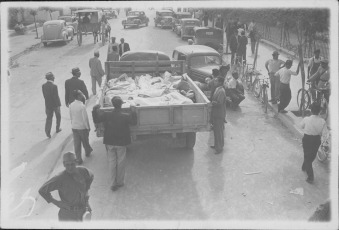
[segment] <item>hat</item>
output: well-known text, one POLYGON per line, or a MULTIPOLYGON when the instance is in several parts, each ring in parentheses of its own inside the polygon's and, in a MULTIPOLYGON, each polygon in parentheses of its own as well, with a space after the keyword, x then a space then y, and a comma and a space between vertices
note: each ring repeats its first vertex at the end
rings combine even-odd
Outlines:
POLYGON ((279 52, 277 51, 275 51, 271 54, 274 55, 279 55, 279 52))
POLYGON ((316 49, 315 48, 314 53, 320 53, 320 49, 316 49))
POLYGON ((52 80, 54 76, 52 72, 49 72, 45 74, 45 78, 48 80, 52 80))
POLYGON ((99 55, 99 51, 95 51, 94 54, 95 56, 99 55))
POLYGON ((80 69, 77 67, 76 67, 72 69, 72 74, 80 73, 80 69))

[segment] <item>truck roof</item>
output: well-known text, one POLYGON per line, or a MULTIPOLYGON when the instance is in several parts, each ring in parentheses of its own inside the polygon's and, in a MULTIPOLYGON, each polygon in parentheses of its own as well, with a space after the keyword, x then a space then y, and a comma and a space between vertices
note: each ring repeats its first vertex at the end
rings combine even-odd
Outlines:
POLYGON ((166 54, 164 52, 153 50, 141 50, 139 51, 130 51, 126 52, 121 56, 120 61, 155 61, 156 59, 157 54, 158 56, 158 60, 170 60, 170 57, 166 54))
POLYGON ((184 54, 201 53, 212 54, 216 54, 220 55, 216 50, 210 47, 202 45, 185 45, 183 46, 179 46, 175 48, 175 50, 184 54))

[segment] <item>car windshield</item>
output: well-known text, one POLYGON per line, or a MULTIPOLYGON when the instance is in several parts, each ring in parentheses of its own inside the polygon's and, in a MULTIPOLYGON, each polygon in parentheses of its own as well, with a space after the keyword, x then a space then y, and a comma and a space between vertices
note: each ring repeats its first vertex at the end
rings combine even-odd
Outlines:
POLYGON ((67 22, 72 22, 72 18, 70 17, 60 17, 59 19, 61 20, 65 20, 67 22))
POLYGON ((184 25, 189 25, 187 26, 194 25, 199 25, 199 22, 197 21, 186 21, 185 20, 184 25))
POLYGON ((129 11, 128 16, 139 16, 140 14, 140 12, 130 12, 129 11))
POLYGON ((191 66, 192 68, 196 67, 200 67, 212 65, 221 65, 220 58, 218 56, 214 56, 210 55, 211 56, 195 56, 191 58, 191 66))
POLYGON ((158 14, 163 17, 166 16, 172 16, 173 15, 172 12, 162 12, 158 14))

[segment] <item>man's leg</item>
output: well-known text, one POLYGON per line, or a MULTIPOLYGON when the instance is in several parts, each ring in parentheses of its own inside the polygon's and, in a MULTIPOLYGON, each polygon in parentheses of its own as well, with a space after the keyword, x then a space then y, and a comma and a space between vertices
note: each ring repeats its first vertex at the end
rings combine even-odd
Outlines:
POLYGON ((231 65, 235 64, 234 63, 235 52, 231 51, 231 65))
POLYGON ((46 118, 45 127, 45 131, 46 135, 50 138, 51 137, 50 134, 52 124, 53 114, 53 109, 46 108, 45 111, 47 116, 46 118))
POLYGON ((58 215, 59 222, 60 221, 82 221, 82 216, 80 217, 79 213, 75 211, 72 211, 64 209, 60 209, 58 215))
POLYGON ((124 184, 125 171, 126 163, 126 147, 124 146, 116 146, 117 150, 117 168, 116 185, 119 186, 123 186, 124 184))
POLYGON ((116 150, 115 146, 110 145, 106 145, 107 157, 109 165, 109 169, 111 177, 111 182, 112 182, 111 186, 116 186, 116 179, 117 171, 116 167, 117 157, 116 150))
POLYGON ((56 131, 58 132, 60 129, 61 117, 60 106, 54 109, 54 110, 56 118, 56 131))
POLYGON ((280 100, 280 81, 279 77, 275 77, 275 87, 274 85, 275 89, 275 101, 280 100))
POLYGON ((224 128, 223 130, 224 124, 224 120, 222 119, 215 119, 213 122, 214 139, 215 147, 216 152, 221 152, 224 146, 224 128))
POLYGON ((270 73, 269 75, 270 79, 271 91, 271 99, 272 103, 275 103, 275 78, 274 73, 270 73))
POLYGON ((96 80, 99 86, 99 90, 100 89, 102 82, 102 77, 96 77, 96 80))
POLYGON ((73 134, 74 148, 75 153, 76 157, 77 160, 81 162, 82 162, 81 149, 81 136, 79 132, 80 131, 76 129, 72 129, 73 134))
POLYGON ((86 129, 82 129, 84 130, 79 130, 80 135, 82 144, 85 150, 86 157, 87 155, 88 157, 93 150, 89 143, 89 131, 86 129))
POLYGON ((92 86, 92 91, 93 95, 96 95, 96 77, 92 76, 91 78, 92 86))

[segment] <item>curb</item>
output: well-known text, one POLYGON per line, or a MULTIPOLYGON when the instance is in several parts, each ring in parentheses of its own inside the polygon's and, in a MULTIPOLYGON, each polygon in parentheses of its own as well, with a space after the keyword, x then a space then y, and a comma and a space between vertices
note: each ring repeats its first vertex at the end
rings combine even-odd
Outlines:
POLYGON ((9 66, 10 68, 14 66, 15 64, 14 62, 23 55, 28 53, 33 50, 40 47, 41 46, 41 42, 39 39, 39 42, 37 44, 33 45, 32 46, 27 48, 23 51, 9 58, 9 66))

